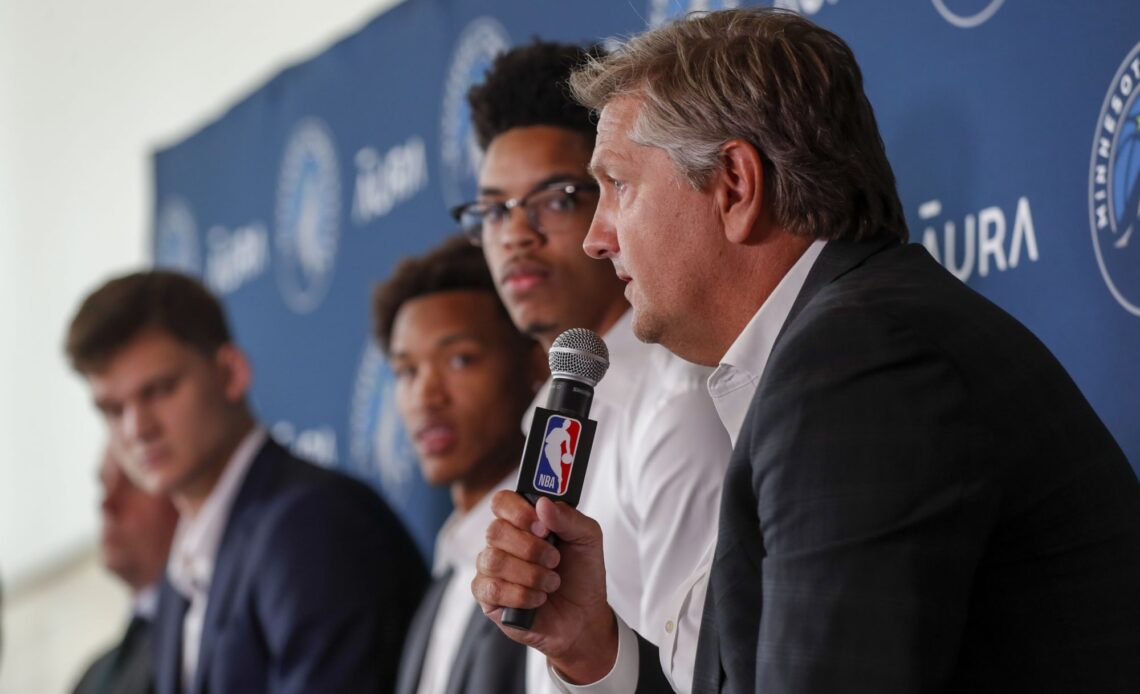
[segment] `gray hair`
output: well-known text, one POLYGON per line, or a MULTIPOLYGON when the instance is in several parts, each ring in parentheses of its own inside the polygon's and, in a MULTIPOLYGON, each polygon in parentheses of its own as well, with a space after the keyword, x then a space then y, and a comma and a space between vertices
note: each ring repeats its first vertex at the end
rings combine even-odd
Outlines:
POLYGON ((614 53, 590 60, 571 75, 570 86, 576 100, 597 111, 612 99, 629 96, 641 100, 641 108, 630 134, 632 141, 665 150, 679 173, 696 189, 703 188, 721 165, 721 150, 728 141, 741 138, 757 150, 764 163, 764 190, 774 222, 794 233, 813 238, 865 238, 889 234, 905 240, 908 234, 893 175, 870 103, 864 93, 861 72, 849 47, 839 37, 794 13, 770 9, 738 9, 692 14, 671 24, 635 37, 614 53))

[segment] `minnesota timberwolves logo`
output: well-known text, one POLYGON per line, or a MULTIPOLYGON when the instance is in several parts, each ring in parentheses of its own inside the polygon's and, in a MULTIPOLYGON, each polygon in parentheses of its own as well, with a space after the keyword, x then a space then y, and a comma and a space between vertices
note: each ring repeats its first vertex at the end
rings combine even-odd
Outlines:
POLYGON ((369 340, 359 365, 351 402, 349 427, 350 447, 349 463, 351 473, 380 487, 388 500, 400 510, 406 505, 412 485, 419 480, 420 475, 413 447, 396 410, 394 376, 379 349, 369 340))
POLYGON ((471 86, 481 82, 495 57, 509 47, 510 41, 506 31, 498 21, 489 17, 480 17, 469 23, 460 34, 452 56, 443 94, 441 133, 441 160, 443 171, 442 184, 445 203, 450 207, 474 198, 476 181, 482 153, 477 143, 470 120, 470 111, 466 97, 471 86))
POLYGON ((649 27, 657 27, 672 19, 682 16, 688 12, 699 11, 713 11, 740 7, 740 0, 650 0, 647 10, 647 23, 649 27))
POLYGON ((1113 297, 1130 313, 1140 316, 1140 97, 1140 42, 1126 58, 1115 75, 1099 114, 1091 158, 1089 180, 1090 225, 1094 249, 1101 273, 1113 297))
POLYGON ((536 467, 533 486, 537 489, 550 494, 560 496, 565 495, 569 484, 582 426, 578 420, 566 416, 553 415, 548 418, 544 432, 538 465, 536 467))
POLYGON ((201 276, 201 262, 196 223, 188 203, 181 197, 173 196, 166 199, 162 204, 157 215, 154 242, 154 262, 156 267, 174 270, 193 276, 201 276))
POLYGON ((965 29, 977 27, 987 22, 1000 8, 1005 0, 932 0, 933 6, 945 20, 956 27, 965 29))
POLYGON ((296 313, 307 313, 317 307, 325 296, 333 274, 338 246, 341 201, 338 162, 334 143, 328 127, 320 119, 308 118, 297 124, 288 139, 282 162, 278 183, 275 239, 277 280, 286 304, 296 313))

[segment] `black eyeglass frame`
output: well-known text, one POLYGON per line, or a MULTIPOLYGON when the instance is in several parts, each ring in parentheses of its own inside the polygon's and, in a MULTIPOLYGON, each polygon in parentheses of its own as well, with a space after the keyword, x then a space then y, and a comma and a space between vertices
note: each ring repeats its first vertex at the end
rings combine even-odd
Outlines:
POLYGON ((540 228, 537 218, 537 211, 527 205, 534 196, 555 191, 560 191, 576 203, 578 194, 586 192, 600 192, 600 186, 596 181, 569 181, 553 183, 541 186, 523 196, 499 202, 488 202, 472 201, 455 206, 449 210, 450 216, 460 224, 460 229, 468 240, 474 245, 479 246, 483 245, 483 224, 481 220, 477 226, 464 226, 462 216, 475 207, 482 206, 486 208, 481 218, 492 209, 499 209, 507 218, 515 207, 522 207, 531 228, 538 233, 546 235, 546 231, 540 228))

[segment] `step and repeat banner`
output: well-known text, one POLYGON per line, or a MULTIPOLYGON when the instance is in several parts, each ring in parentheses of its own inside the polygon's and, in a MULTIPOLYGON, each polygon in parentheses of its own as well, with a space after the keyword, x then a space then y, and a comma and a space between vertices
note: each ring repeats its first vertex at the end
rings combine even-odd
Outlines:
MULTIPOLYGON (((704 0, 406 0, 310 61, 288 68, 201 131, 155 155, 154 262, 201 277, 227 304, 237 338, 255 362, 254 406, 279 439, 307 458, 354 474, 374 484, 408 522, 426 555, 449 503, 446 491, 426 488, 394 407, 392 377, 370 336, 369 293, 403 256, 421 252, 455 230, 445 210, 472 197, 480 154, 473 140, 465 97, 498 52, 534 37, 619 44, 621 39, 691 10, 737 6, 740 2, 704 0)), ((1026 323, 1063 362, 1124 448, 1134 467, 1140 466, 1140 70, 1140 2, 1107 0, 1084 4, 1010 0, 779 0, 775 4, 807 15, 846 38, 860 60, 908 215, 912 236, 956 275, 1026 323)))

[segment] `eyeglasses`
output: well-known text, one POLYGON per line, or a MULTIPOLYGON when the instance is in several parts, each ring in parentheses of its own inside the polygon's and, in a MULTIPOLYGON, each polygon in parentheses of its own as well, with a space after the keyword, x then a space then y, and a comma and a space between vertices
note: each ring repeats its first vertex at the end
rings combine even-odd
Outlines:
POLYGON ((511 211, 517 207, 522 208, 531 229, 543 235, 565 231, 572 225, 575 211, 579 208, 579 196, 585 193, 597 193, 600 187, 594 182, 566 182, 540 188, 520 198, 513 198, 505 201, 485 202, 476 201, 457 206, 450 211, 452 217, 458 221, 463 232, 472 244, 479 246, 500 236, 509 224, 511 211))

